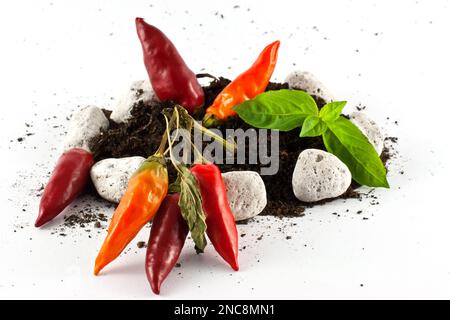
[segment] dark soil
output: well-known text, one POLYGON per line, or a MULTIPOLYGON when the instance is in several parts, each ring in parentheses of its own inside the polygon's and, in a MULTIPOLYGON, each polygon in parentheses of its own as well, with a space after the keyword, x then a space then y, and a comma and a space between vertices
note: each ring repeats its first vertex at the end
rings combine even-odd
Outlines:
MULTIPOLYGON (((138 102, 132 111, 132 117, 126 124, 118 124, 110 119, 110 128, 94 139, 91 144, 96 162, 106 158, 117 158, 131 156, 141 156, 146 157, 154 153, 157 149, 165 129, 165 123, 161 113, 162 108, 173 106, 171 102, 159 103, 148 105, 138 102)), ((279 132, 279 138, 280 156, 278 173, 270 176, 262 176, 266 186, 268 200, 268 204, 262 215, 287 216, 303 216, 305 206, 315 205, 300 202, 294 195, 290 181, 299 153, 306 149, 313 148, 325 150, 321 137, 307 138, 300 138, 298 128, 288 132, 279 132)), ((204 87, 205 95, 205 105, 209 106, 217 95, 230 81, 221 77, 211 82, 210 86, 204 87)), ((260 172, 261 164, 219 165, 223 172, 239 170, 249 170, 260 172)), ((237 117, 222 124, 219 128, 224 134, 227 128, 240 128, 244 129, 252 128, 237 117)), ((355 189, 359 186, 354 182, 341 198, 359 198, 360 194, 355 189)), ((279 83, 270 83, 266 90, 278 90, 287 88, 287 84, 279 83)), ((384 150, 382 157, 384 163, 389 157, 389 150, 384 150)), ((325 103, 322 99, 314 97, 320 109, 325 103)), ((247 145, 246 155, 257 150, 252 146, 247 145)), ((204 109, 195 116, 199 119, 203 118, 204 109)), ((105 110, 105 115, 109 118, 110 112, 105 110)), ((267 138, 270 142, 270 133, 267 138)))
POLYGON ((146 105, 140 100, 134 107, 131 113, 132 117, 127 123, 117 124, 109 118, 111 112, 107 110, 103 110, 105 114, 110 121, 110 125, 108 130, 102 133, 91 141, 91 149, 94 154, 95 162, 107 158, 117 158, 133 156, 140 156, 147 157, 155 152, 160 144, 160 140, 165 130, 165 124, 161 112, 165 107, 172 106, 172 104, 159 103, 152 105, 146 105))

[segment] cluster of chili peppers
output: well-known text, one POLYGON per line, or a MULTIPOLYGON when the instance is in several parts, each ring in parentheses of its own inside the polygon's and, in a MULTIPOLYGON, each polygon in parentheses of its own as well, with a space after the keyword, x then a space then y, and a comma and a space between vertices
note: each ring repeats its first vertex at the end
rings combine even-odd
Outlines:
MULTIPOLYGON (((168 133, 176 118, 172 117, 158 151, 147 159, 130 179, 126 191, 112 217, 106 237, 96 259, 94 271, 96 275, 107 265, 118 257, 146 223, 153 220, 147 249, 145 266, 148 280, 154 293, 159 294, 162 283, 176 264, 190 229, 189 225, 182 212, 179 192, 169 193, 169 182, 165 155, 165 146, 169 138, 168 133)), ((144 61, 153 88, 160 101, 172 101, 181 105, 192 115, 204 104, 204 92, 195 75, 187 66, 171 41, 157 28, 148 24, 141 18, 136 18, 136 27, 138 36, 142 45, 144 61)), ((215 164, 202 163, 191 166, 190 172, 194 177, 201 196, 201 206, 203 210, 206 226, 206 234, 219 255, 235 270, 239 270, 238 257, 238 235, 235 221, 227 199, 224 182, 219 168, 215 164)), ((88 180, 89 171, 94 161, 91 153, 82 149, 72 149, 62 155, 43 194, 36 226, 40 226, 54 218, 82 192, 88 180)), ((275 68, 280 41, 275 41, 264 49, 252 66, 233 81, 217 96, 212 105, 207 108, 203 122, 204 126, 212 126, 236 114, 232 109, 235 105, 252 98, 264 91, 275 68)))
MULTIPOLYGON (((112 217, 107 236, 96 259, 94 271, 96 275, 108 264, 119 256, 120 254, 146 223, 153 219, 151 231, 146 254, 146 273, 153 292, 159 295, 161 284, 176 264, 188 234, 192 230, 182 207, 182 200, 180 196, 185 190, 179 187, 181 179, 172 184, 179 190, 168 194, 169 185, 166 162, 163 155, 167 141, 169 142, 170 159, 181 175, 183 171, 178 168, 179 164, 173 159, 170 138, 170 129, 175 120, 179 125, 178 110, 175 106, 171 120, 167 122, 167 130, 163 137, 158 151, 144 162, 129 181, 127 189, 112 217)), ((234 217, 229 205, 224 182, 220 170, 215 164, 196 164, 190 168, 189 173, 195 181, 194 188, 198 188, 200 196, 201 213, 205 215, 206 233, 217 252, 234 270, 238 271, 238 235, 234 217)), ((190 189, 187 195, 194 194, 194 190, 190 189)), ((202 253, 203 249, 197 247, 198 251, 202 253)), ((193 118, 187 115, 193 124, 193 118)), ((194 204, 194 200, 188 204, 194 204)))
MULTIPOLYGON (((179 192, 167 195, 153 221, 146 254, 146 272, 148 280, 154 293, 159 295, 161 285, 175 265, 179 257, 189 231, 187 223, 182 216, 179 204, 180 199, 179 192)), ((236 272, 239 268, 238 259, 238 236, 234 217, 228 204, 224 183, 220 171, 215 164, 197 164, 192 167, 191 171, 198 181, 202 197, 203 209, 206 215, 207 235, 217 252, 236 272)))

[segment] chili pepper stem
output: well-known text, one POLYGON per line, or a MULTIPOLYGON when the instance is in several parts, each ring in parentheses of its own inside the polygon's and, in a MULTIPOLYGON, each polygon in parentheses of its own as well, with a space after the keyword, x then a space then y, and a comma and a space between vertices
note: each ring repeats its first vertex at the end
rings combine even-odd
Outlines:
MULTIPOLYGON (((236 150, 236 146, 234 142, 227 141, 206 127, 200 124, 190 115, 186 111, 182 106, 177 105, 173 108, 177 113, 177 130, 179 127, 180 118, 184 123, 186 123, 184 127, 190 132, 191 128, 193 127, 199 130, 204 134, 210 137, 224 145, 227 150, 232 151, 236 150)), ((217 125, 221 123, 220 121, 215 118, 213 119, 209 118, 213 121, 217 121, 217 125)), ((206 115, 209 116, 214 116, 212 115, 206 115)))
MULTIPOLYGON (((181 170, 180 170, 176 160, 175 159, 173 155, 172 148, 172 141, 170 137, 170 127, 171 129, 170 123, 166 115, 164 114, 163 114, 166 124, 166 130, 164 136, 166 139, 169 146, 168 145, 169 155, 170 159, 173 165, 179 174, 181 174, 181 170)), ((175 107, 171 118, 171 122, 173 120, 175 115, 177 122, 177 131, 179 127, 179 114, 177 108, 175 107)))
POLYGON ((206 114, 203 119, 202 121, 202 125, 207 128, 216 127, 220 125, 221 123, 221 121, 216 118, 213 114, 206 114))
POLYGON ((224 139, 210 130, 209 130, 205 127, 194 121, 194 127, 201 131, 204 134, 210 137, 219 142, 228 150, 232 152, 234 152, 236 148, 236 144, 233 142, 228 141, 224 139))
MULTIPOLYGON (((190 115, 186 111, 182 106, 177 105, 173 108, 171 118, 169 123, 167 114, 169 109, 165 109, 163 113, 166 123, 166 130, 163 137, 165 146, 168 138, 169 145, 168 149, 163 153, 166 154, 168 150, 170 155, 172 147, 172 140, 176 139, 170 139, 169 135, 174 121, 176 120, 177 124, 176 125, 177 135, 180 128, 180 122, 183 122, 183 129, 185 129, 190 133, 193 127, 199 130, 204 134, 208 136, 222 144, 228 151, 234 152, 236 148, 236 144, 234 142, 228 141, 223 138, 200 124, 190 115)), ((198 156, 201 160, 201 162, 209 162, 203 157, 201 153, 192 141, 190 137, 188 137, 189 143, 193 148, 196 155, 196 159, 198 156)), ((176 169, 178 169, 173 156, 171 154, 170 158, 176 169)))
MULTIPOLYGON (((173 113, 169 122, 166 118, 166 122, 166 130, 164 133, 163 137, 162 137, 160 145, 158 149, 154 154, 163 157, 164 157, 166 146, 167 143, 169 138, 170 132, 170 130, 176 120, 177 122, 177 129, 179 124, 178 125, 179 120, 177 118, 174 113, 173 113)), ((164 115, 165 118, 167 117, 164 115)))

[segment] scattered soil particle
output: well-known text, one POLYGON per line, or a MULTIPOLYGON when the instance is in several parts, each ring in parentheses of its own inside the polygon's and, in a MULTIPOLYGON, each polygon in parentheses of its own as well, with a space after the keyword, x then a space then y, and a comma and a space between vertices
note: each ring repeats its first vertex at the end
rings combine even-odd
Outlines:
POLYGON ((357 107, 356 105, 356 109, 359 111, 365 110, 366 108, 366 106, 362 106, 360 103, 357 107))
POLYGON ((137 241, 137 246, 139 249, 144 248, 146 247, 146 243, 143 241, 139 241, 138 243, 137 241))
MULTIPOLYGON (((79 211, 78 213, 72 214, 64 217, 64 220, 62 228, 84 228, 90 224, 93 223, 94 228, 102 228, 101 222, 107 222, 108 218, 105 214, 99 213, 97 208, 88 207, 79 211)), ((90 229, 86 229, 86 232, 90 232, 90 229)))
POLYGON ((398 141, 398 137, 394 137, 390 136, 391 137, 387 137, 386 136, 385 141, 389 141, 393 143, 397 143, 398 141))
POLYGON ((248 220, 244 220, 236 221, 237 226, 238 225, 246 225, 251 221, 254 219, 246 219, 248 220))

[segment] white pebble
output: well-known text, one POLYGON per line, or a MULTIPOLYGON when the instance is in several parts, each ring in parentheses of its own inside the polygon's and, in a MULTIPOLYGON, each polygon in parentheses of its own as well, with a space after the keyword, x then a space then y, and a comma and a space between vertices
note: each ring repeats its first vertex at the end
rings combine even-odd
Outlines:
POLYGON ((316 149, 305 149, 299 156, 293 173, 292 182, 293 190, 296 197, 300 200, 306 202, 313 202, 325 199, 338 197, 346 191, 350 185, 352 177, 350 171, 344 163, 331 153, 316 149))
POLYGON ((368 139, 369 141, 374 147, 379 156, 382 152, 384 147, 384 136, 381 130, 375 122, 369 118, 362 112, 354 112, 350 115, 350 119, 360 130, 368 139))
POLYGON ((91 152, 89 145, 90 140, 96 136, 102 131, 108 129, 109 125, 109 122, 101 109, 95 106, 88 106, 81 109, 72 116, 69 126, 64 145, 64 149, 65 151, 72 148, 81 148, 91 152))
POLYGON ((290 73, 285 80, 288 84, 290 89, 298 89, 303 90, 312 95, 318 96, 325 100, 326 103, 330 102, 334 100, 333 96, 327 88, 312 74, 308 72, 299 71, 295 71, 290 73))
POLYGON ((251 171, 233 171, 222 174, 226 188, 227 196, 230 207, 234 215, 236 221, 245 220, 253 217, 261 213, 267 205, 266 189, 263 181, 261 177, 257 172, 251 171))
POLYGON ((135 104, 141 100, 145 103, 149 103, 153 101, 159 101, 149 81, 147 80, 139 80, 132 83, 130 87, 123 95, 119 100, 117 105, 115 109, 111 114, 111 119, 117 123, 127 122, 131 117, 131 112, 135 104))
POLYGON ((145 158, 138 156, 133 157, 119 158, 111 158, 102 160, 96 163, 91 169, 90 175, 94 185, 99 195, 106 200, 116 203, 119 203, 126 190, 129 180, 134 173, 145 160, 145 158))

